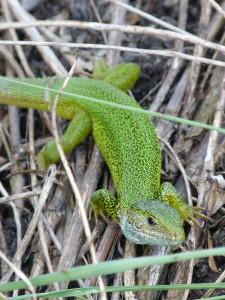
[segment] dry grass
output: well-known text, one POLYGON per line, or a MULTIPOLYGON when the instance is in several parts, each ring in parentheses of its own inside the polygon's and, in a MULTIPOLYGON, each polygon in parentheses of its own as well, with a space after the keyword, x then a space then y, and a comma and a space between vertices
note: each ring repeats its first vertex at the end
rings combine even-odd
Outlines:
MULTIPOLYGON (((225 50, 223 33, 225 1, 221 1, 220 6, 212 0, 201 0, 197 9, 200 17, 191 21, 190 11, 196 8, 184 0, 179 3, 176 26, 143 12, 149 1, 136 1, 137 8, 112 0, 106 4, 105 10, 111 11, 110 24, 101 23, 102 4, 92 2, 88 3, 97 16, 98 22, 84 22, 68 20, 68 7, 58 13, 53 20, 36 20, 32 13, 27 13, 17 0, 1 0, 1 20, 0 61, 2 74, 8 76, 33 77, 34 73, 67 76, 67 71, 74 62, 74 51, 79 54, 77 73, 91 65, 86 62, 87 56, 105 56, 109 64, 115 64, 125 58, 138 60, 141 66, 150 70, 152 61, 159 59, 163 66, 161 70, 161 81, 156 90, 146 96, 145 108, 163 113, 223 127, 224 99, 224 67, 223 54, 225 50), (145 49, 133 44, 137 35, 167 45, 172 45, 172 49, 145 49), (84 43, 74 39, 72 34, 75 29, 82 31, 84 43), (198 25, 193 35, 186 31, 186 27, 191 28, 192 22, 198 25), (37 61, 41 61, 44 71, 38 69, 37 61), (31 56, 32 48, 37 58, 31 56), (162 28, 154 28, 153 23, 162 28), (127 47, 121 46, 125 40, 127 47), (97 45, 95 40, 102 40, 97 45)), ((4 201, 0 225, 0 241, 1 249, 19 269, 21 264, 26 272, 24 259, 29 257, 29 276, 36 276, 48 271, 65 269, 83 263, 85 256, 85 261, 92 262, 88 254, 89 243, 85 243, 83 225, 78 204, 74 206, 67 176, 62 172, 55 177, 58 183, 51 192, 45 191, 44 199, 48 199, 47 205, 42 199, 34 155, 36 148, 46 140, 35 141, 35 129, 34 112, 28 111, 28 142, 17 153, 13 150, 21 144, 19 111, 10 107, 8 117, 0 110, 4 128, 1 132, 0 147, 6 149, 0 158, 2 174, 14 174, 8 181, 2 176, 0 203, 4 201), (6 219, 17 226, 9 246, 11 229, 7 227, 6 219), (25 149, 29 154, 29 163, 18 160, 25 149), (29 227, 23 221, 24 214, 29 222, 29 227), (30 168, 32 172, 19 172, 30 168), (15 197, 8 196, 7 189, 15 197), (25 232, 21 232, 25 225, 25 232)), ((198 198, 197 205, 206 209, 209 216, 220 210, 225 202, 224 181, 217 171, 223 170, 224 139, 221 134, 157 119, 155 125, 159 136, 167 142, 161 146, 169 151, 169 156, 164 151, 164 177, 174 182, 177 178, 177 188, 185 194, 184 181, 177 166, 182 163, 186 173, 185 180, 191 183, 193 194, 198 198), (173 148, 180 158, 181 162, 175 162, 167 141, 172 141, 173 148)), ((106 229, 102 223, 97 230, 91 221, 91 229, 97 253, 97 261, 103 261, 120 255, 127 258, 142 255, 166 255, 173 250, 165 247, 138 247, 128 241, 122 247, 118 242, 121 238, 116 224, 108 225, 106 229)), ((171 284, 192 283, 195 261, 179 262, 173 266, 156 266, 116 275, 113 284, 138 285, 163 283, 165 279, 171 284), (169 269, 170 275, 166 279, 166 273, 169 269)), ((84 204, 83 208, 87 210, 90 196, 96 188, 103 171, 104 162, 96 146, 91 150, 87 147, 86 151, 81 147, 75 151, 76 160, 72 167, 75 180, 84 204)), ((203 232, 201 228, 190 228, 186 248, 213 247, 211 240, 207 237, 208 231, 203 232)), ((169 291, 164 299, 187 299, 189 295, 188 291, 169 291)), ((2 256, 1 267, 2 282, 9 280, 13 270, 4 261, 2 256)), ((92 286, 96 284, 96 278, 77 282, 81 286, 92 286)), ((139 299, 155 299, 156 295, 151 292, 138 295, 139 299)), ((113 189, 108 173, 104 172, 103 184, 113 189)), ((51 132, 51 123, 48 115, 43 114, 43 120, 51 132)), ((210 259, 209 264, 212 271, 217 271, 216 263, 210 259)), ((125 292, 126 299, 134 299, 134 292, 125 292)), ((67 288, 67 283, 54 285, 55 289, 67 288)), ((171 4, 169 11, 173 12, 176 4, 171 4)), ((112 294, 111 299, 119 299, 117 294, 112 294)), ((205 222, 198 220, 204 228, 205 222)), ((109 278, 105 278, 105 284, 108 284, 109 278)), ((153 14, 157 13, 152 6, 153 14)), ((45 182, 50 179, 46 175, 45 182)))

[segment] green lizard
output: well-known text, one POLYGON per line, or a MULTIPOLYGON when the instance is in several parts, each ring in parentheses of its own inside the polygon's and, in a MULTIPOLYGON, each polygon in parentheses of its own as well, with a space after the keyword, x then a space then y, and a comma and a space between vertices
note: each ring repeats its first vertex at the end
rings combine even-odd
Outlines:
MULTIPOLYGON (((117 199, 112 193, 105 189, 98 190, 92 196, 91 202, 96 212, 103 215, 103 211, 107 211, 120 224, 123 234, 131 241, 137 244, 162 245, 177 245, 183 242, 185 238, 183 227, 183 222, 193 220, 194 208, 187 205, 182 199, 180 195, 170 183, 163 183, 160 187, 161 155, 159 143, 155 130, 151 121, 147 116, 140 113, 132 112, 95 103, 82 99, 78 96, 72 97, 61 95, 57 108, 57 115, 65 118, 71 121, 65 133, 60 139, 65 153, 68 153, 92 131, 95 140, 110 170, 117 194, 117 199)), ((140 108, 136 101, 125 93, 134 83, 139 76, 140 68, 136 64, 128 63, 118 65, 108 71, 104 70, 101 80, 84 78, 72 78, 64 91, 79 95, 92 97, 133 107, 140 108)), ((28 79, 16 79, 18 83, 7 82, 0 76, 0 103, 26 108, 31 108, 50 111, 55 94, 44 89, 49 88, 60 89, 64 79, 60 77, 28 79), (43 90, 30 88, 19 84, 20 82, 31 83, 42 86, 43 90)), ((38 155, 38 163, 45 168, 60 159, 54 140, 41 149, 38 155)))

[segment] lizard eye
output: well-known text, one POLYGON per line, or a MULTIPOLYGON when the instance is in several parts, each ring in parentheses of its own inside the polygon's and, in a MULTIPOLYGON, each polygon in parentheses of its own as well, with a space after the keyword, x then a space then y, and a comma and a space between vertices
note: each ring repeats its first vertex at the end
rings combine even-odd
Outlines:
POLYGON ((147 218, 147 221, 150 226, 152 226, 156 225, 156 223, 155 219, 151 216, 147 218))

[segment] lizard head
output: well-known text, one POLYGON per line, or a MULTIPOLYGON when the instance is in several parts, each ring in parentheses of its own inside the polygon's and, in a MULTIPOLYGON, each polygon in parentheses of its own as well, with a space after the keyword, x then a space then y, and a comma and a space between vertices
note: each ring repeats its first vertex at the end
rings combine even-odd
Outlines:
POLYGON ((161 246, 172 246, 181 244, 184 240, 185 236, 183 228, 183 222, 178 211, 174 208, 163 202, 159 200, 152 200, 148 201, 140 202, 132 206, 125 210, 123 209, 119 211, 118 215, 120 219, 120 225, 123 233, 127 239, 136 244, 158 245, 161 246))

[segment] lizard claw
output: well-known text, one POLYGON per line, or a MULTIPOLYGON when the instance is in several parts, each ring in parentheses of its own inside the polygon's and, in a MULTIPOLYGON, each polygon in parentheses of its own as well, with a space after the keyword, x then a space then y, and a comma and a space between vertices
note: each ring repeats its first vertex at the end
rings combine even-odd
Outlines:
POLYGON ((190 222, 190 221, 194 222, 197 226, 201 228, 200 224, 199 223, 196 219, 195 216, 198 216, 208 221, 213 222, 213 220, 209 217, 205 215, 198 212, 197 210, 205 210, 206 212, 206 209, 198 207, 190 207, 191 209, 187 215, 184 220, 191 225, 190 222))
POLYGON ((107 218, 103 211, 95 207, 95 205, 91 204, 89 208, 88 218, 90 222, 92 215, 93 213, 94 215, 95 223, 98 228, 99 226, 99 216, 101 216, 105 222, 109 225, 111 224, 109 220, 107 218))

